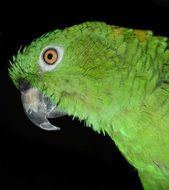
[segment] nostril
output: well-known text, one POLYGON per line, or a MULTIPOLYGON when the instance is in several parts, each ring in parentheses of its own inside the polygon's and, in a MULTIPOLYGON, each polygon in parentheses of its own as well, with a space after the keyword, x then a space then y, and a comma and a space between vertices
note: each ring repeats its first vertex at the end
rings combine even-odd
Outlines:
POLYGON ((26 80, 24 79, 20 79, 19 82, 19 88, 21 92, 22 90, 22 92, 26 91, 31 88, 31 87, 30 83, 26 80))

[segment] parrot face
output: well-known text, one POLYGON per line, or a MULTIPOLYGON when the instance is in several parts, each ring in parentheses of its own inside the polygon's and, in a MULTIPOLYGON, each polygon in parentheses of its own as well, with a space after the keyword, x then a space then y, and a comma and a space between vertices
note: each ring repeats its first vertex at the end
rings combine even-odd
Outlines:
POLYGON ((99 132, 108 133, 123 154, 132 165, 138 169, 140 178, 146 189, 169 189, 169 166, 168 147, 169 141, 168 135, 169 79, 169 60, 168 37, 154 36, 151 31, 137 30, 113 26, 98 22, 87 22, 67 28, 63 30, 57 30, 48 33, 33 41, 29 46, 18 52, 17 56, 13 58, 9 70, 9 74, 16 87, 21 90, 21 98, 25 112, 29 119, 37 126, 46 130, 58 130, 59 128, 52 125, 47 118, 54 118, 62 116, 66 114, 75 117, 86 122, 86 126, 92 127, 95 131, 99 132))
POLYGON ((47 130, 57 130, 58 128, 49 123, 48 118, 58 117, 66 114, 76 116, 81 120, 88 118, 91 112, 96 113, 101 108, 103 99, 102 95, 98 96, 99 92, 103 86, 104 77, 107 75, 108 71, 105 67, 109 67, 109 59, 110 55, 108 47, 109 45, 107 41, 103 40, 109 31, 109 27, 102 23, 97 23, 93 24, 87 23, 86 23, 61 30, 57 30, 50 32, 35 40, 27 47, 20 51, 18 53, 11 63, 9 71, 10 76, 16 86, 21 92, 21 98, 25 112, 29 119, 37 126, 47 130), (106 26, 106 29, 103 33, 102 29, 106 26), (105 64, 103 69, 104 62, 105 64))

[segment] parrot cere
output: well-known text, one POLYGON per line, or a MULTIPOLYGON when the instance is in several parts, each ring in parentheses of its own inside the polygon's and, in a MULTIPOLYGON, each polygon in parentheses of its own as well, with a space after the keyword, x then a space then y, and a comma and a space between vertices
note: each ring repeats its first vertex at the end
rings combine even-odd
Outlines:
POLYGON ((56 127, 49 122, 47 118, 54 118, 66 115, 76 117, 81 121, 83 120, 87 126, 100 133, 106 133, 110 136, 126 159, 132 165, 138 170, 138 174, 145 190, 169 190, 169 47, 168 37, 154 36, 152 31, 139 30, 109 25, 103 22, 86 22, 81 24, 66 28, 62 30, 58 29, 47 33, 36 39, 30 45, 19 51, 10 63, 9 74, 14 84, 21 92, 21 98, 25 112, 29 119, 37 126, 46 130, 58 130, 59 126, 56 127))

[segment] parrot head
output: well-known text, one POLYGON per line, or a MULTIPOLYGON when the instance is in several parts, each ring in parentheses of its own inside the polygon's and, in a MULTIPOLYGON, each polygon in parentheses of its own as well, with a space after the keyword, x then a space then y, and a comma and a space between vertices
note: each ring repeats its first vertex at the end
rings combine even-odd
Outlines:
POLYGON ((107 82, 107 76, 112 67, 112 63, 111 59, 112 55, 112 51, 110 47, 112 43, 107 37, 112 28, 104 23, 96 22, 92 23, 88 22, 60 30, 49 32, 36 39, 29 45, 21 50, 19 50, 16 56, 14 56, 10 64, 9 73, 10 77, 15 85, 21 92, 21 98, 25 112, 28 117, 34 124, 43 129, 50 130, 56 130, 60 128, 52 125, 47 118, 55 118, 67 114, 80 119, 78 120, 86 120, 87 125, 91 124, 90 119, 96 120, 95 116, 101 117, 103 114, 103 104, 109 104, 102 92, 105 88, 109 94, 110 89, 107 82))

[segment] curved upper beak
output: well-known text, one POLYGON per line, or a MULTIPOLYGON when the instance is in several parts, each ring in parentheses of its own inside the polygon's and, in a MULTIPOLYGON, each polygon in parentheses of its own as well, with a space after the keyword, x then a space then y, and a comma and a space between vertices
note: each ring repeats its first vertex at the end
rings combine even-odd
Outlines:
POLYGON ((47 118, 54 118, 63 116, 65 113, 59 111, 56 105, 53 105, 48 97, 46 97, 35 88, 31 87, 30 83, 28 81, 21 79, 19 85, 21 93, 21 98, 24 110, 27 116, 30 120, 33 123, 37 126, 45 130, 59 130, 60 128, 53 125, 49 122, 47 118))

